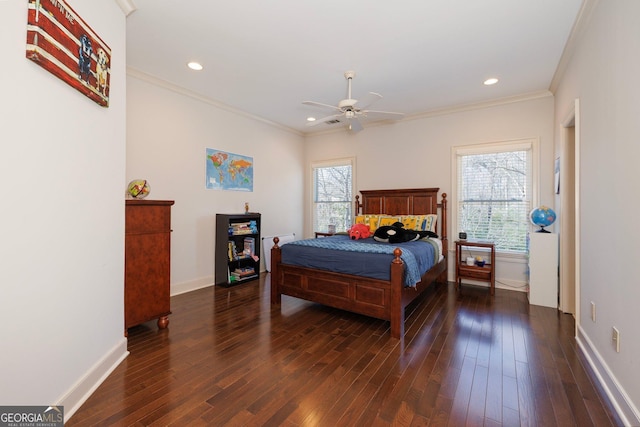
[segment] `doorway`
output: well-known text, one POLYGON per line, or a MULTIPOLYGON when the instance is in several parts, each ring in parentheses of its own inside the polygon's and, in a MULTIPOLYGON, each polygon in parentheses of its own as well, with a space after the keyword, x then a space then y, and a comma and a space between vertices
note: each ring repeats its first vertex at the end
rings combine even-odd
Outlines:
POLYGON ((579 321, 580 282, 579 227, 579 127, 579 100, 576 99, 572 108, 562 124, 561 136, 559 186, 555 189, 559 192, 560 216, 560 252, 559 275, 559 307, 562 312, 575 315, 577 328, 579 321))

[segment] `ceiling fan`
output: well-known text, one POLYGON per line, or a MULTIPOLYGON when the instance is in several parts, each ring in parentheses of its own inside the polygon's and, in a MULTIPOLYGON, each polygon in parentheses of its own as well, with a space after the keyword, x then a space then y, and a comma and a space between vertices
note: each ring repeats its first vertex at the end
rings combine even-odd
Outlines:
POLYGON ((308 105, 328 108, 334 111, 332 115, 313 121, 307 123, 308 126, 315 126, 321 123, 333 124, 345 122, 349 123, 349 130, 357 132, 364 128, 359 120, 368 118, 375 119, 390 119, 395 120, 400 119, 404 113, 370 110, 366 108, 383 97, 379 94, 374 92, 370 92, 361 100, 352 99, 351 92, 352 80, 355 76, 355 71, 346 71, 344 75, 348 83, 347 98, 340 101, 337 106, 322 103, 313 101, 304 101, 303 104, 308 105))

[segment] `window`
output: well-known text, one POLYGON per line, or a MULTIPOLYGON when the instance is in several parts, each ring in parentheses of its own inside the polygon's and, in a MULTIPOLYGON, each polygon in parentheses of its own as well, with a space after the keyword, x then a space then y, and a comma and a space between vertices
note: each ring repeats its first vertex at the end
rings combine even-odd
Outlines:
POLYGON ((312 164, 313 182, 313 230, 318 231, 327 231, 330 225, 334 225, 337 232, 346 231, 351 225, 353 221, 352 213, 353 209, 353 159, 342 159, 312 164))
POLYGON ((461 147, 454 147, 454 175, 457 206, 454 211, 457 215, 456 221, 457 231, 466 231, 468 239, 493 241, 497 251, 521 253, 526 253, 526 236, 530 226, 528 215, 535 201, 533 184, 537 175, 537 166, 536 157, 537 145, 535 140, 529 140, 461 147))

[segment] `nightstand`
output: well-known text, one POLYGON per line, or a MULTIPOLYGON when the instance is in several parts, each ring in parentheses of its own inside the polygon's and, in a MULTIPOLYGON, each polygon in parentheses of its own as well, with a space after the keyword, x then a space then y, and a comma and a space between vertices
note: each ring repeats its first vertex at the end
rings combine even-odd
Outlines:
POLYGON ((325 232, 320 232, 316 231, 315 234, 315 238, 331 236, 335 235, 335 233, 325 232))
POLYGON ((463 240, 456 240, 456 290, 460 289, 462 278, 467 279, 490 282, 490 294, 495 295, 495 252, 494 243, 490 242, 469 241, 463 240), (488 249, 490 253, 490 260, 484 266, 472 265, 467 265, 463 251, 463 247, 476 248, 481 248, 488 249))

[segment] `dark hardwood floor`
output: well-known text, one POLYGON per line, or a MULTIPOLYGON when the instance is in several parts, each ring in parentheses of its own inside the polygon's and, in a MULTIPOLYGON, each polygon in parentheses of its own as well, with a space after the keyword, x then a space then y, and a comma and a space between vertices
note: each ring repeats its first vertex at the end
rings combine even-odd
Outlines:
POLYGON ((612 426, 621 424, 579 352, 573 336, 574 318, 549 308, 528 305, 525 293, 498 289, 492 298, 487 289, 465 286, 457 295, 452 284, 438 285, 407 309, 406 335, 401 341, 390 338, 388 323, 284 296, 281 307, 272 308, 269 301, 269 275, 263 275, 260 280, 230 288, 212 287, 173 297, 169 329, 160 330, 151 322, 129 329, 129 356, 68 421, 67 426, 103 425, 312 426, 573 426, 612 426))

